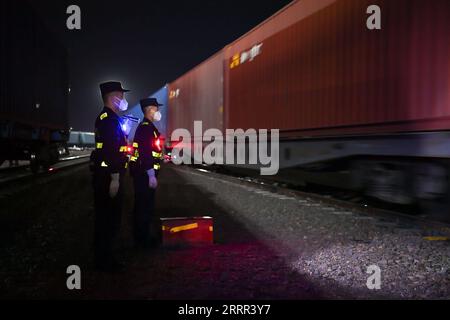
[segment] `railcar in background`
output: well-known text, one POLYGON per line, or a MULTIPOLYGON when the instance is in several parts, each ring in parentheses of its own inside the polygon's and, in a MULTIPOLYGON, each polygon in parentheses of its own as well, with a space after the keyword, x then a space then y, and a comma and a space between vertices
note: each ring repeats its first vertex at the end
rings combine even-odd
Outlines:
POLYGON ((90 132, 71 131, 69 139, 67 143, 69 149, 78 150, 82 150, 91 149, 95 148, 95 133, 91 132, 90 132))
POLYGON ((66 143, 69 137, 68 112, 68 66, 67 51, 44 25, 28 2, 5 0, 0 3, 0 149, 0 162, 7 160, 29 160, 33 172, 37 172, 40 166, 46 168, 57 162, 59 158, 66 150, 66 143))

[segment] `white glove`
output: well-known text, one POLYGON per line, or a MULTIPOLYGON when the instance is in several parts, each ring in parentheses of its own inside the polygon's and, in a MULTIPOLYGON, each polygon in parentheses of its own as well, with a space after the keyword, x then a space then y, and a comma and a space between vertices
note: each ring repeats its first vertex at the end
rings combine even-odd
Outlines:
POLYGON ((119 190, 120 183, 119 180, 120 177, 119 173, 115 173, 117 174, 111 174, 111 180, 109 190, 109 194, 111 198, 112 198, 116 197, 119 190))
POLYGON ((147 171, 147 172, 149 179, 149 187, 153 189, 156 189, 158 184, 157 180, 155 176, 155 172, 154 169, 151 169, 147 171))

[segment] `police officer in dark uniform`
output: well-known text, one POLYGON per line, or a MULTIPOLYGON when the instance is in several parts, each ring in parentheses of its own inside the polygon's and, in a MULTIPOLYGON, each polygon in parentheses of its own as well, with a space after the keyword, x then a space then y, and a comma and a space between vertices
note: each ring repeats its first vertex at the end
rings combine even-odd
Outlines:
POLYGON ((144 119, 139 125, 136 131, 133 145, 134 149, 134 153, 130 160, 130 170, 134 181, 135 197, 134 220, 134 237, 136 247, 148 248, 156 244, 156 240, 151 238, 150 232, 151 222, 153 215, 155 203, 155 192, 158 184, 157 179, 162 157, 162 143, 160 137, 160 133, 152 122, 161 120, 161 113, 158 111, 161 106, 155 98, 148 98, 140 101, 141 108, 144 114, 144 119))
POLYGON ((123 93, 130 91, 122 88, 121 82, 107 82, 101 84, 100 88, 104 104, 104 108, 95 121, 95 132, 96 148, 91 157, 91 168, 93 172, 94 201, 95 205, 95 261, 97 270, 108 272, 121 271, 124 267, 114 259, 113 252, 114 243, 120 227, 123 196, 123 177, 128 164, 127 152, 128 148, 126 137, 122 130, 119 114, 127 109, 128 105, 123 93))

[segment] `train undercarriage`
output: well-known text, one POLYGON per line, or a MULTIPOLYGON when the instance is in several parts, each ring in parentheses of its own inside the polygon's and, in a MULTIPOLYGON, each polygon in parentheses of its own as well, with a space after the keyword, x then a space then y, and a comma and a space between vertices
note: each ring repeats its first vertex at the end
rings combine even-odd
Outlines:
MULTIPOLYGON (((416 212, 431 215, 439 220, 450 221, 450 132, 438 132, 410 133, 363 136, 315 138, 280 141, 279 151, 280 167, 279 172, 269 179, 295 186, 317 185, 358 192, 367 197, 374 198, 390 204, 418 208, 416 212)), ((241 172, 250 172, 256 173, 260 166, 250 165, 232 165, 228 167, 241 172)))

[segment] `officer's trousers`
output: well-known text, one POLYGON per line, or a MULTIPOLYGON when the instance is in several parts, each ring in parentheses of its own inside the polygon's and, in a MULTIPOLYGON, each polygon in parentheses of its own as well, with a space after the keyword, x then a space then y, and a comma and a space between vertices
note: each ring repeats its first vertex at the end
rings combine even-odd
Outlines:
POLYGON ((120 229, 123 198, 123 176, 120 177, 120 185, 117 197, 111 198, 109 194, 109 190, 111 179, 111 174, 102 172, 98 173, 96 171, 93 175, 94 198, 95 216, 94 246, 95 248, 95 262, 97 266, 107 266, 114 262, 113 253, 114 245, 120 229))
POLYGON ((142 173, 139 173, 133 176, 135 196, 134 217, 134 226, 133 230, 135 243, 138 246, 146 247, 152 244, 153 239, 151 237, 151 223, 154 218, 155 202, 155 198, 156 190, 149 187, 149 178, 146 172, 142 173))

